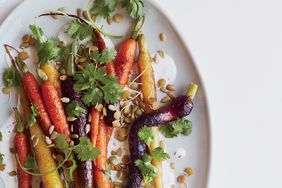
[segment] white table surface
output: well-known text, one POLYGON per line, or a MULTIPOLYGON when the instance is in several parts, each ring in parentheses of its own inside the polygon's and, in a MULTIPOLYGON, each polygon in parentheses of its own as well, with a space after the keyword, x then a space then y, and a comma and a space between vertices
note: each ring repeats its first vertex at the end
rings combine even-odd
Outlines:
MULTIPOLYGON (((209 188, 282 188, 281 172, 282 166, 282 125, 281 121, 282 91, 282 0, 276 0, 157 0, 175 23, 190 49, 205 84, 208 97, 211 117, 212 145, 212 155, 209 188)), ((0 24, 8 14, 22 0, 0 0, 0 24)))

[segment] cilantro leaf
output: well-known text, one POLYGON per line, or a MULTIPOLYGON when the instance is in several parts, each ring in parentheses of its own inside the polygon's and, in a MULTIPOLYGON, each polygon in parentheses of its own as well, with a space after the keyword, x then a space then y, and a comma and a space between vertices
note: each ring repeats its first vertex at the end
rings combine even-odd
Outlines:
POLYGON ((97 50, 92 53, 90 58, 94 61, 101 64, 105 64, 111 61, 115 58, 116 54, 116 52, 114 48, 108 49, 110 48, 105 48, 102 52, 101 54, 98 50, 97 50))
POLYGON ((74 180, 73 176, 75 169, 76 171, 77 165, 77 164, 73 156, 71 155, 68 161, 72 161, 71 162, 72 165, 66 168, 69 170, 70 179, 73 181, 74 180))
POLYGON ((139 170, 140 170, 143 177, 143 179, 144 183, 148 183, 152 181, 155 176, 157 175, 158 171, 158 169, 151 164, 152 157, 147 154, 145 154, 142 156, 142 160, 139 159, 134 161, 135 166, 137 166, 139 170))
POLYGON ((31 110, 31 115, 28 122, 28 126, 30 127, 36 122, 36 118, 39 114, 38 111, 38 106, 34 104, 31 104, 31 108, 30 106, 31 110))
POLYGON ((123 91, 121 87, 117 82, 116 78, 112 76, 108 76, 106 73, 106 69, 105 67, 97 68, 92 64, 88 64, 86 68, 82 71, 82 73, 75 75, 74 79, 76 80, 76 81, 73 88, 76 92, 80 91, 84 91, 85 92, 83 97, 82 98, 83 102, 87 105, 95 104, 100 100, 104 100, 108 103, 113 103, 117 101, 122 97, 123 91))
POLYGON ((94 5, 92 9, 92 14, 97 15, 95 16, 100 16, 104 18, 108 18, 112 12, 116 9, 117 5, 117 0, 95 0, 94 3, 94 5))
POLYGON ((15 87, 20 85, 21 81, 21 76, 20 74, 16 72, 14 68, 5 68, 4 70, 3 77, 3 81, 5 85, 5 86, 10 87, 15 87))
POLYGON ((192 131, 192 122, 188 120, 184 119, 179 119, 181 120, 176 121, 171 124, 167 124, 163 125, 160 129, 161 133, 167 138, 171 138, 176 137, 180 134, 182 134, 186 136, 190 135, 192 131))
POLYGON ((66 108, 66 112, 68 115, 69 116, 78 116, 82 113, 85 113, 86 111, 86 110, 78 105, 76 101, 71 101, 71 102, 67 104, 66 108))
POLYGON ((49 38, 49 39, 45 36, 44 35, 42 28, 41 29, 38 25, 34 24, 35 25, 30 25, 29 27, 32 33, 34 38, 38 40, 38 46, 37 44, 38 52, 39 64, 46 63, 49 61, 57 59, 62 53, 63 51, 62 49, 58 47, 61 41, 58 38, 54 37, 49 38))
POLYGON ((92 27, 86 24, 81 22, 78 20, 73 20, 70 24, 66 32, 67 35, 74 39, 78 39, 83 40, 91 37, 92 35, 92 27))
POLYGON ((70 150, 69 145, 67 139, 67 137, 63 135, 58 133, 56 137, 55 144, 55 148, 59 150, 64 153, 65 157, 67 156, 70 150))
POLYGON ((3 139, 3 136, 1 131, 0 134, 0 143, 3 139))
POLYGON ((137 20, 144 15, 143 8, 144 8, 144 4, 142 0, 121 0, 121 4, 123 8, 124 7, 128 12, 133 19, 137 20))
POLYGON ((27 169, 35 171, 37 168, 37 163, 34 156, 30 155, 26 158, 25 162, 25 166, 27 169))
POLYGON ((142 127, 138 132, 138 137, 141 138, 139 139, 143 141, 149 146, 153 143, 154 139, 154 135, 152 129, 148 127, 142 127))
POLYGON ((80 141, 78 145, 75 145, 73 149, 77 156, 79 160, 84 161, 90 160, 94 160, 96 158, 100 155, 100 150, 97 148, 93 147, 92 142, 91 144, 90 139, 84 136, 79 138, 80 141))
POLYGON ((170 158, 169 154, 164 152, 163 148, 162 147, 158 147, 154 149, 152 153, 152 158, 158 161, 159 162, 161 162, 165 160, 170 158))

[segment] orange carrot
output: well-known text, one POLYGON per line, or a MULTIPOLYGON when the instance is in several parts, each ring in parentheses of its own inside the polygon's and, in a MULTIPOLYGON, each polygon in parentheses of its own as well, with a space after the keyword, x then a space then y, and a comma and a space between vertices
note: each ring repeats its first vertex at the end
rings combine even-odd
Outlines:
POLYGON ((94 164, 98 167, 96 168, 94 168, 94 182, 102 188, 109 188, 111 187, 111 183, 109 178, 105 175, 104 171, 106 170, 107 158, 107 140, 106 138, 107 134, 106 129, 106 125, 104 121, 104 119, 100 119, 99 123, 98 136, 96 143, 96 147, 99 148, 101 153, 100 154, 96 159, 94 164))
POLYGON ((118 81, 122 88, 127 84, 132 66, 134 62, 137 46, 137 42, 134 40, 130 38, 131 39, 126 39, 121 45, 118 52, 115 61, 114 59, 114 63, 116 74, 118 81))
POLYGON ((42 92, 44 101, 46 106, 46 108, 55 127, 55 130, 59 133, 64 135, 68 137, 70 136, 70 131, 69 129, 67 120, 63 105, 59 94, 57 89, 54 84, 50 81, 44 81, 41 87, 42 92))
POLYGON ((51 120, 48 115, 45 104, 44 103, 40 87, 36 79, 32 73, 28 72, 23 75, 23 83, 24 89, 29 99, 32 104, 37 105, 39 114, 37 118, 38 121, 45 134, 50 136, 49 131, 50 126, 52 125, 51 120))
POLYGON ((91 143, 92 143, 94 147, 96 147, 96 143, 98 135, 99 124, 100 116, 100 112, 98 112, 93 106, 91 113, 91 124, 90 137, 91 143))
MULTIPOLYGON (((23 133, 17 133, 14 139, 14 146, 18 156, 18 158, 21 163, 21 164, 25 164, 27 158, 31 153, 30 151, 29 140, 25 134, 23 133)), ((31 186, 31 176, 23 171, 19 164, 17 162, 17 170, 18 184, 18 188, 30 188, 31 186)))

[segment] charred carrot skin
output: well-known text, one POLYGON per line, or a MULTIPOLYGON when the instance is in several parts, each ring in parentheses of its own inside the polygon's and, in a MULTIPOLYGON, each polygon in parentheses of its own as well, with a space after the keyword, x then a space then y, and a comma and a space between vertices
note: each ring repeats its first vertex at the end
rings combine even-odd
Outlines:
POLYGON ((59 133, 64 135, 68 137, 70 136, 70 131, 69 129, 67 120, 63 105, 59 94, 56 88, 52 82, 50 81, 45 81, 41 86, 43 97, 46 107, 46 108, 55 127, 55 130, 59 133))
POLYGON ((107 158, 107 127, 104 121, 104 119, 100 119, 99 124, 98 136, 96 144, 96 147, 99 148, 100 152, 101 152, 99 156, 96 159, 94 164, 98 167, 94 169, 94 180, 97 185, 99 185, 100 188, 109 188, 111 187, 111 183, 109 179, 104 173, 105 172, 102 172, 106 170, 107 158))
MULTIPOLYGON (((27 157, 31 154, 30 149, 29 142, 27 136, 23 133, 17 133, 14 139, 14 146, 20 162, 22 163, 20 164, 25 164, 27 157)), ((18 184, 18 188, 31 188, 31 176, 23 171, 21 167, 17 163, 17 170, 18 184)))
POLYGON ((51 120, 48 115, 45 104, 44 103, 40 87, 36 79, 32 73, 28 72, 23 75, 23 85, 26 93, 28 97, 30 102, 38 107, 38 112, 39 114, 37 118, 42 129, 45 134, 50 136, 49 131, 48 131, 51 125, 52 125, 51 120))
POLYGON ((131 69, 134 62, 137 46, 137 42, 133 39, 129 38, 131 39, 126 39, 121 45, 118 52, 115 60, 114 61, 114 65, 119 84, 120 84, 122 88, 124 88, 128 81, 131 69))

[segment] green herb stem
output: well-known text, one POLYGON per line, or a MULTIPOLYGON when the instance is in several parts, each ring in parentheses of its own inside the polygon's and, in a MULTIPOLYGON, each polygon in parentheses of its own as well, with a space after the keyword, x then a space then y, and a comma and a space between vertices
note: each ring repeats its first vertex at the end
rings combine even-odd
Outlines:
POLYGON ((130 35, 131 38, 135 40, 137 40, 138 37, 144 24, 145 20, 145 16, 143 16, 139 18, 136 22, 130 35))

